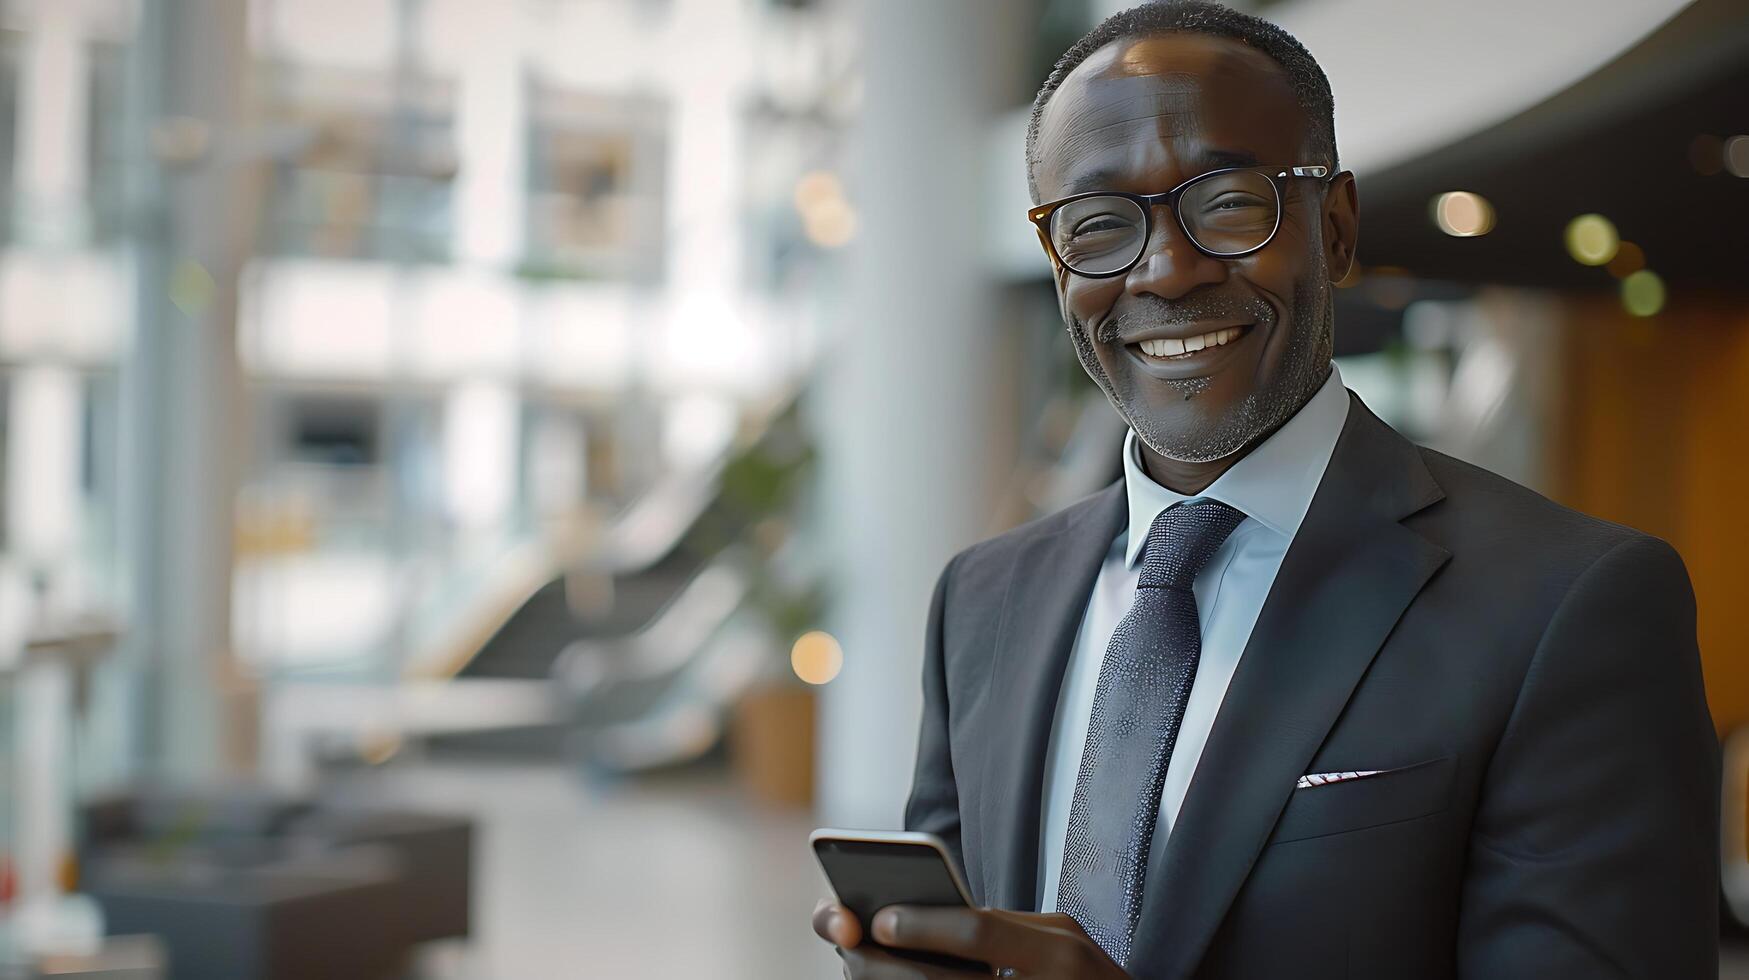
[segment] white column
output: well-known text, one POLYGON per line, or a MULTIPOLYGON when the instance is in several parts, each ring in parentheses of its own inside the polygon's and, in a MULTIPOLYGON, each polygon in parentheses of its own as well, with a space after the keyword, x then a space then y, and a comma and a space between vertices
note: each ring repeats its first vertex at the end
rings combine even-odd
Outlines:
POLYGON ((15 186, 22 204, 21 238, 36 245, 64 246, 80 240, 85 213, 80 206, 87 182, 87 54, 80 36, 80 3, 40 2, 36 5, 21 64, 18 110, 15 186))
POLYGON ((75 541, 81 495, 79 483, 82 436, 79 378, 68 366, 38 363, 26 366, 15 373, 8 399, 8 414, 13 421, 6 449, 6 533, 10 550, 37 568, 49 569, 68 558, 75 541))
POLYGON ((503 381, 469 380, 454 385, 445 395, 442 421, 441 446, 444 498, 448 515, 458 526, 471 531, 503 531, 509 520, 515 502, 520 406, 514 387, 503 381))
POLYGON ((896 826, 910 781, 921 702, 919 680, 928 599, 935 578, 953 552, 984 535, 998 461, 988 448, 997 407, 991 345, 998 343, 996 290, 980 261, 986 132, 1004 101, 1012 101, 1012 56, 1024 48, 1024 29, 1004 0, 868 0, 863 4, 864 102, 848 181, 861 228, 846 257, 849 290, 840 306, 843 316, 821 357, 823 491, 834 541, 834 629, 846 653, 843 671, 824 690, 820 724, 819 805, 823 820, 855 826, 896 826))
POLYGON ((16 832, 18 941, 27 949, 35 947, 54 934, 57 900, 61 894, 60 870, 71 849, 72 837, 68 819, 71 807, 69 774, 64 770, 71 753, 72 709, 71 680, 65 663, 46 662, 30 665, 17 675, 15 728, 18 796, 12 806, 16 832))
POLYGON ((676 0, 667 43, 680 52, 718 49, 709 57, 667 60, 671 112, 665 181, 667 270, 670 282, 659 340, 634 346, 647 348, 643 378, 663 392, 741 387, 758 391, 771 362, 763 355, 760 332, 749 322, 743 290, 741 220, 737 210, 743 197, 742 120, 747 111, 744 54, 750 43, 742 32, 748 17, 744 9, 714 0, 676 0))
POLYGON ((237 669, 231 630, 234 514, 245 406, 236 344, 238 277, 255 241, 263 171, 224 145, 249 125, 243 110, 249 61, 245 33, 247 6, 227 0, 162 0, 144 7, 132 97, 139 100, 129 115, 138 124, 179 117, 182 131, 204 132, 210 152, 159 170, 148 128, 130 134, 130 152, 138 155, 136 206, 155 212, 142 225, 155 231, 136 249, 136 328, 124 373, 123 501, 132 589, 126 664, 144 676, 141 754, 148 778, 202 781, 253 767, 256 726, 252 684, 237 669), (201 284, 201 288, 170 289, 177 282, 201 284))
POLYGON ((68 758, 71 708, 68 674, 60 663, 33 665, 19 673, 15 735, 22 750, 17 754, 23 770, 18 775, 19 794, 15 812, 18 834, 18 888, 28 901, 60 894, 58 869, 68 852, 70 836, 65 817, 67 782, 62 768, 68 758))
POLYGON ((454 190, 456 226, 455 251, 458 261, 496 267, 512 267, 523 254, 526 151, 526 94, 520 50, 519 4, 449 4, 447 14, 470 25, 475 43, 466 48, 459 70, 456 140, 459 164, 454 190))

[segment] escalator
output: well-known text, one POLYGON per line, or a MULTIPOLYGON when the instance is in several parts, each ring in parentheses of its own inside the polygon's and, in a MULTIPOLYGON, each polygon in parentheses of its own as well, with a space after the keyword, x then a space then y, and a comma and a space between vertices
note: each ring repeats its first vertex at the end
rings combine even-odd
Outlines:
POLYGON ((585 571, 557 576, 538 589, 458 673, 461 678, 543 679, 549 676, 555 659, 564 648, 577 640, 603 640, 628 636, 649 624, 666 604, 702 569, 705 560, 694 546, 683 540, 653 565, 616 574, 585 571), (599 611, 581 610, 575 597, 578 590, 604 595, 605 605, 599 611))
POLYGON ((794 401, 759 431, 697 474, 675 474, 626 511, 587 553, 534 588, 455 674, 453 683, 516 681, 549 685, 561 722, 546 719, 496 730, 429 735, 427 749, 523 755, 567 754, 610 768, 639 768, 681 760, 713 746, 731 703, 782 641, 762 635, 760 610, 748 608, 773 557, 772 527, 787 528, 788 510, 811 456, 794 401))

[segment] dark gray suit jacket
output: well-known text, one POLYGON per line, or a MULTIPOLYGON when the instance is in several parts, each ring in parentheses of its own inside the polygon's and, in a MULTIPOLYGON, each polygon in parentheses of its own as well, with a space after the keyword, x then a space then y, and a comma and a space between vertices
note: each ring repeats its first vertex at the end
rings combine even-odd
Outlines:
MULTIPOLYGON (((1707 978, 1717 978, 1719 760, 1697 656, 1693 594, 1681 558, 1662 540, 1577 513, 1496 475, 1407 442, 1352 397, 1348 419, 1309 511, 1285 558, 1235 673, 1169 840, 1151 852, 1146 895, 1129 970, 1137 978, 1707 978), (1394 769, 1367 779, 1296 790, 1303 773, 1394 769)), ((924 673, 925 710, 907 827, 939 834, 958 852, 977 902, 1006 909, 1036 909, 1042 771, 1060 683, 1090 590, 1109 545, 1128 519, 1121 482, 1071 507, 961 552, 946 566, 933 596, 924 673)))

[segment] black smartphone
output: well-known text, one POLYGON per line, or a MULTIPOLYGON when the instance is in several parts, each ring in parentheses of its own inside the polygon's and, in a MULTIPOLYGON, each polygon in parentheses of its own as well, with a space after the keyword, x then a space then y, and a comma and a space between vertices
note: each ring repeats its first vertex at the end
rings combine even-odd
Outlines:
MULTIPOLYGON (((971 907, 969 892, 942 841, 931 833, 822 829, 810 834, 810 844, 841 905, 849 909, 861 923, 866 942, 876 945, 869 927, 875 913, 883 907, 899 904, 971 907)), ((989 965, 954 957, 892 948, 894 955, 923 962, 990 973, 989 965)))

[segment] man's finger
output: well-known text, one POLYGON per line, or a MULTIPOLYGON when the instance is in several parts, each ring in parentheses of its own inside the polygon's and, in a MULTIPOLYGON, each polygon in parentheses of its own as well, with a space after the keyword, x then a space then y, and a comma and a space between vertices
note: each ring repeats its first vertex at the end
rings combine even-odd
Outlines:
POLYGON ((967 980, 988 977, 987 973, 971 972, 909 960, 872 947, 843 950, 841 954, 845 962, 847 976, 856 980, 967 980))
POLYGON ((812 925, 817 935, 826 941, 846 949, 858 946, 862 940, 862 929, 855 916, 844 906, 822 899, 817 904, 812 917, 812 925))
POLYGON ((883 908, 874 916, 871 926, 873 939, 884 945, 947 954, 984 962, 1017 965, 1028 963, 1040 953, 1041 942, 1068 937, 1067 931, 1032 917, 1025 917, 997 910, 896 905, 883 908))

